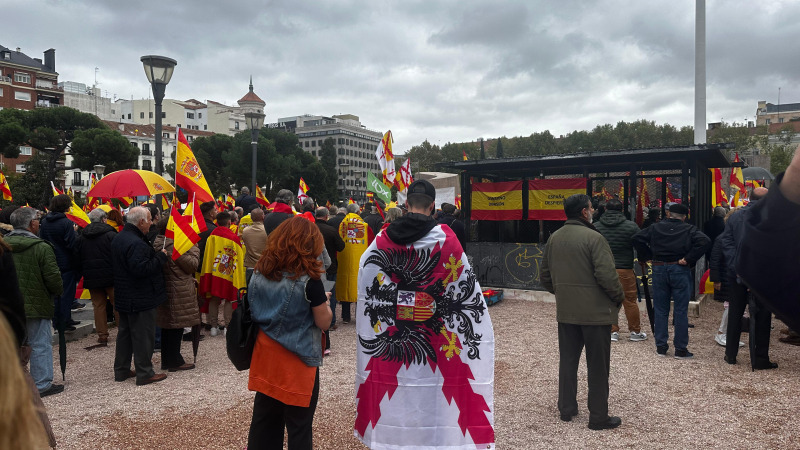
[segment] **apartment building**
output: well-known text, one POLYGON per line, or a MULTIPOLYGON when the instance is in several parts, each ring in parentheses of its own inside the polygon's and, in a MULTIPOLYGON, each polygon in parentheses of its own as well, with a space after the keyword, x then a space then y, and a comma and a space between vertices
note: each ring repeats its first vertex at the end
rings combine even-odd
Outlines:
POLYGON ((87 84, 70 81, 59 82, 58 86, 63 89, 64 97, 64 101, 63 105, 76 109, 82 112, 92 114, 103 120, 113 120, 112 110, 113 101, 109 98, 103 97, 100 89, 96 87, 87 87, 87 84))
MULTIPOLYGON (((203 103, 194 99, 183 101, 171 99, 164 99, 162 103, 162 126, 177 127, 189 130, 208 131, 208 107, 203 103)), ((150 124, 155 124, 155 103, 153 99, 132 100, 118 99, 115 103, 112 112, 112 119, 119 122, 145 125, 150 124)))
POLYGON ((790 103, 777 105, 763 101, 759 101, 756 113, 756 126, 787 123, 791 121, 800 121, 800 103, 790 103))

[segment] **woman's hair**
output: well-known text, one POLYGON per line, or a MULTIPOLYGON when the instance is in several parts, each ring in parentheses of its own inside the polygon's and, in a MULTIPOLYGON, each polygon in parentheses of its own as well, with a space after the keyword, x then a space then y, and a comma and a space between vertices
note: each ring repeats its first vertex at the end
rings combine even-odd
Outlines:
POLYGON ((22 368, 19 362, 19 349, 15 346, 16 340, 5 317, 0 313, 0 361, 4 361, 0 366, 0 449, 25 449, 48 448, 48 440, 40 418, 36 412, 31 394, 31 390, 24 376, 22 368))
POLYGON ((266 278, 275 281, 281 281, 284 272, 291 274, 288 278, 295 280, 306 274, 312 279, 318 280, 324 271, 322 261, 317 259, 323 250, 324 244, 323 238, 316 224, 303 217, 297 216, 285 221, 268 235, 267 245, 255 268, 260 273, 266 278))
POLYGON ((64 194, 60 194, 53 197, 50 202, 50 210, 56 212, 68 212, 72 205, 72 199, 68 195, 64 194))
POLYGON ((107 216, 107 220, 113 221, 118 225, 116 226, 121 226, 124 224, 124 220, 122 215, 120 211, 112 208, 112 209, 108 211, 107 216))
POLYGON ((402 216, 402 210, 398 208, 388 208, 385 213, 386 217, 385 222, 390 223, 402 216))

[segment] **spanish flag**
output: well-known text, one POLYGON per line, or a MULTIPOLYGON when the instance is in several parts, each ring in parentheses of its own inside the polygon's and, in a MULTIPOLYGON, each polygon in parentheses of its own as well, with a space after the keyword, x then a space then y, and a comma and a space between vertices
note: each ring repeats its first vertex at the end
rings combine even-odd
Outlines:
POLYGON ((201 203, 214 200, 208 184, 196 159, 189 145, 180 128, 176 128, 176 132, 178 139, 176 154, 176 175, 175 177, 176 185, 181 187, 192 193, 196 193, 198 199, 201 203))
MULTIPOLYGON (((730 187, 736 187, 738 191, 734 194, 733 201, 729 204, 733 207, 739 205, 739 200, 740 196, 746 196, 747 194, 745 184, 741 167, 734 167, 731 172, 730 179, 730 187)), ((734 161, 736 163, 741 162, 737 151, 734 161)))
MULTIPOLYGON (((90 211, 96 207, 100 204, 100 199, 95 197, 87 197, 87 205, 90 211)), ((94 188, 97 183, 96 175, 92 172, 90 179, 90 191, 94 188)))
POLYGON ((350 197, 348 202, 348 206, 349 204, 353 204, 357 203, 351 198, 353 197, 350 197))
POLYGON ((720 206, 722 202, 727 200, 724 190, 721 183, 722 177, 721 170, 718 168, 709 169, 712 173, 712 188, 711 192, 712 196, 712 202, 713 206, 720 206))
POLYGON ((474 183, 472 186, 472 197, 471 216, 472 220, 493 220, 497 221, 512 220, 520 220, 523 218, 522 181, 511 181, 509 182, 485 183, 474 183))
POLYGON ((263 193, 260 187, 256 185, 255 190, 256 188, 256 195, 255 195, 257 203, 265 207, 265 208, 270 206, 270 203, 263 193))
POLYGON ((301 177, 299 184, 298 194, 297 197, 301 205, 305 198, 308 198, 307 192, 309 190, 307 185, 303 178, 301 177))
POLYGON ((8 201, 12 201, 12 195, 6 178, 0 170, 0 193, 2 193, 2 198, 8 201))
POLYGON ((587 191, 587 180, 584 178, 574 178, 570 179, 537 179, 528 181, 529 197, 529 209, 528 220, 566 220, 566 216, 563 205, 564 200, 570 196, 576 194, 585 194, 587 191))
POLYGON ((117 199, 122 206, 126 208, 130 206, 130 205, 133 201, 133 198, 129 197, 119 197, 121 198, 117 198, 117 199))
POLYGON ((176 260, 187 251, 193 247, 196 243, 200 241, 200 238, 189 222, 190 219, 185 216, 181 216, 176 208, 172 208, 170 212, 170 216, 165 236, 174 240, 173 248, 172 259, 176 260))
POLYGON ((636 211, 636 222, 640 227, 644 220, 645 214, 645 210, 649 208, 650 199, 647 184, 644 179, 645 178, 640 178, 639 181, 639 199, 636 211))
POLYGON ((237 300, 239 289, 245 287, 244 251, 239 237, 226 227, 217 227, 210 235, 206 243, 200 280, 199 291, 201 297, 205 297, 209 294, 230 301, 237 300))
MULTIPOLYGON (((166 210, 169 209, 170 205, 170 201, 169 203, 166 198, 166 194, 162 194, 161 197, 162 206, 162 210, 166 210)), ((176 196, 176 193, 173 193, 173 198, 177 197, 176 196)))
POLYGON ((714 294, 714 283, 710 279, 710 270, 706 270, 706 272, 702 276, 699 282, 699 290, 700 294, 714 294))
POLYGON ((457 195, 455 198, 455 204, 456 208, 460 210, 461 208, 461 203, 462 199, 461 195, 457 195))
POLYGON ((463 161, 467 161, 468 159, 466 154, 464 150, 462 150, 463 160, 463 161))
POLYGON ((200 210, 199 203, 194 193, 192 202, 187 203, 187 206, 182 216, 186 217, 192 228, 197 234, 207 231, 207 226, 200 210))
MULTIPOLYGON (((86 213, 79 208, 72 198, 71 200, 72 204, 71 208, 65 213, 68 218, 81 227, 86 227, 90 222, 90 221, 86 213)), ((59 190, 54 186, 53 182, 51 182, 51 186, 53 191, 54 196, 63 194, 63 192, 59 190)))

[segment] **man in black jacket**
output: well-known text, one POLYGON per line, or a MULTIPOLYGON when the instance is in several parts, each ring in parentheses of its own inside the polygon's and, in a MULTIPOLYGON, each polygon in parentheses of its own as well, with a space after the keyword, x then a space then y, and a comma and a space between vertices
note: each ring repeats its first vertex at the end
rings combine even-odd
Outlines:
POLYGON ((767 193, 767 188, 758 188, 753 190, 750 199, 750 203, 729 217, 723 234, 719 237, 728 270, 729 299, 728 322, 726 348, 724 360, 730 364, 735 364, 739 348, 738 343, 741 336, 741 321, 746 306, 750 303, 751 324, 751 342, 755 342, 755 362, 753 369, 761 370, 778 368, 777 364, 769 361, 769 347, 772 313, 760 299, 757 295, 753 295, 752 302, 748 301, 748 288, 737 275, 735 268, 738 253, 744 234, 744 225, 747 214, 767 193))
POLYGON ((694 356, 688 349, 688 305, 693 293, 693 281, 692 268, 705 253, 710 243, 709 238, 692 225, 684 223, 689 211, 685 205, 676 203, 669 207, 670 217, 639 232, 633 238, 633 244, 639 256, 640 265, 652 260, 655 327, 654 331, 658 356, 665 356, 668 349, 668 319, 671 299, 674 299, 675 308, 673 312, 675 359, 689 359, 694 356))
POLYGON ((40 237, 53 245, 63 284, 63 294, 57 299, 54 318, 56 322, 63 318, 67 327, 81 323, 71 319, 71 309, 75 300, 76 285, 80 278, 78 270, 79 261, 75 251, 77 240, 77 234, 75 230, 75 225, 65 214, 72 206, 72 200, 67 194, 61 194, 52 198, 50 204, 50 212, 42 219, 40 227, 40 237))
POLYGON ((244 213, 249 213, 252 209, 254 205, 257 205, 257 201, 255 197, 251 195, 249 188, 245 186, 241 188, 241 193, 240 198, 236 199, 235 203, 237 207, 241 207, 244 213))
POLYGON ((742 239, 736 261, 736 272, 739 276, 775 314, 777 318, 783 321, 793 330, 800 331, 800 285, 796 278, 800 252, 800 170, 800 151, 795 151, 793 159, 784 174, 778 175, 765 199, 759 201, 748 210, 744 218, 742 239))
POLYGON ((365 207, 366 215, 362 216, 363 219, 372 230, 375 235, 379 233, 383 225, 384 221, 377 211, 377 209, 374 203, 370 202, 371 203, 367 203, 367 207, 365 207))
POLYGON ((456 206, 448 203, 443 203, 442 206, 443 217, 437 222, 440 224, 444 224, 451 228, 460 243, 461 243, 462 249, 466 250, 466 230, 464 224, 458 220, 457 220, 454 214, 456 210, 456 206))
MULTIPOLYGON (((77 250, 80 256, 82 271, 84 279, 83 288, 89 290, 94 311, 95 328, 98 334, 98 344, 106 345, 108 341, 108 330, 106 308, 107 299, 113 310, 115 301, 114 290, 114 276, 111 247, 112 242, 117 234, 117 230, 106 223, 108 214, 100 208, 96 208, 88 214, 91 223, 85 228, 78 239, 77 250)), ((118 312, 114 311, 115 322, 119 325, 119 317, 118 312)))
POLYGON ((272 206, 274 207, 272 213, 265 217, 264 222, 264 226, 265 230, 268 235, 273 231, 284 221, 290 218, 294 215, 290 205, 293 201, 294 195, 290 190, 283 189, 278 192, 272 206))
MULTIPOLYGON (((329 213, 328 209, 324 207, 319 207, 315 213, 315 221, 323 237, 325 243, 325 247, 331 260, 331 264, 326 273, 326 277, 328 281, 335 281, 338 268, 337 252, 343 251, 345 247, 345 243, 341 237, 337 229, 329 225, 327 221, 329 213)), ((331 325, 332 329, 335 326, 336 320, 335 310, 336 306, 335 285, 331 292, 330 304, 333 315, 331 325)))
POLYGON ((328 225, 332 226, 338 232, 341 223, 346 215, 346 208, 344 204, 340 204, 337 208, 337 212, 328 220, 328 225))
POLYGON ((156 251, 147 241, 145 235, 152 222, 149 210, 143 207, 135 207, 128 212, 126 224, 121 232, 114 238, 111 248, 114 273, 115 299, 115 307, 120 317, 114 364, 115 381, 121 382, 135 376, 137 386, 160 381, 166 378, 166 374, 155 374, 152 364, 152 358, 155 342, 156 316, 156 307, 167 299, 162 269, 168 258, 166 250, 156 251), (130 365, 133 356, 136 372, 130 371, 130 365))

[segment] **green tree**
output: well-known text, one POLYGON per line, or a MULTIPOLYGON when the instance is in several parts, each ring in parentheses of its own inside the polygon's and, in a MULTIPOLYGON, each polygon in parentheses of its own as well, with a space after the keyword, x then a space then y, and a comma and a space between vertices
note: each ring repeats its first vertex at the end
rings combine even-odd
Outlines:
MULTIPOLYGON (((52 195, 49 183, 55 180, 59 171, 58 162, 63 160, 74 139, 82 131, 94 129, 107 129, 106 125, 94 115, 83 113, 69 107, 39 108, 29 111, 25 111, 9 108, 0 111, 0 152, 6 157, 12 158, 19 156, 19 145, 29 145, 42 157, 35 163, 44 162, 45 166, 42 173, 44 180, 40 180, 37 185, 41 188, 38 204, 45 204, 52 195)), ((69 151, 73 157, 84 162, 92 156, 83 153, 95 151, 95 145, 82 145, 69 151)), ((117 155, 106 152, 99 152, 98 156, 103 158, 93 162, 92 166, 98 164, 113 167, 117 164, 117 155)), ((84 143, 90 142, 92 137, 86 136, 84 143)))
POLYGON ((769 144, 769 136, 766 138, 766 143, 763 148, 764 152, 770 156, 770 172, 776 175, 786 170, 790 163, 798 146, 794 141, 796 134, 793 127, 787 124, 771 136, 777 138, 777 142, 773 144, 769 144))
POLYGON ((73 158, 72 163, 73 168, 79 168, 86 171, 92 171, 99 161, 106 161, 105 172, 109 173, 134 167, 138 161, 138 149, 131 145, 129 141, 117 131, 105 127, 86 130, 77 130, 70 149, 70 154, 73 158))
MULTIPOLYGON (((33 207, 41 209, 48 205, 47 198, 43 198, 42 193, 45 190, 52 193, 50 182, 47 178, 48 161, 46 155, 40 153, 36 153, 24 163, 25 169, 25 173, 8 174, 7 179, 13 197, 13 204, 23 206, 27 204, 33 207)), ((5 207, 12 203, 4 200, 0 196, 0 206, 5 207)))
POLYGON ((320 194, 318 194, 318 202, 322 205, 328 201, 335 203, 338 198, 338 182, 337 159, 335 145, 335 140, 332 138, 326 138, 320 151, 321 157, 320 162, 325 172, 324 185, 320 194))
POLYGON ((480 153, 479 158, 482 160, 486 159, 485 152, 484 140, 485 139, 481 138, 480 143, 480 153))
POLYGON ((503 146, 502 142, 502 138, 498 138, 497 142, 496 155, 497 158, 504 158, 503 146))
POLYGON ((420 172, 433 171, 437 170, 435 164, 443 161, 440 146, 431 144, 427 139, 419 145, 413 147, 406 152, 405 156, 411 159, 412 172, 416 173, 420 172))

